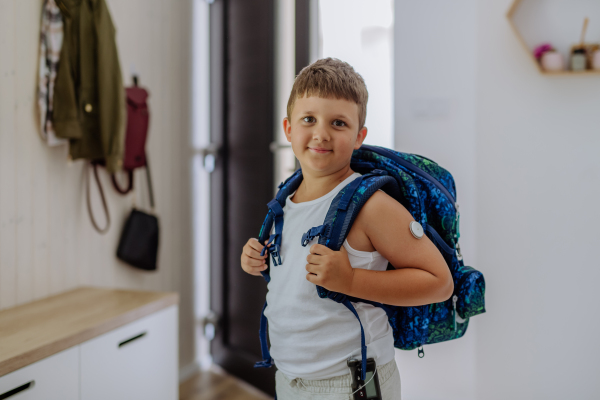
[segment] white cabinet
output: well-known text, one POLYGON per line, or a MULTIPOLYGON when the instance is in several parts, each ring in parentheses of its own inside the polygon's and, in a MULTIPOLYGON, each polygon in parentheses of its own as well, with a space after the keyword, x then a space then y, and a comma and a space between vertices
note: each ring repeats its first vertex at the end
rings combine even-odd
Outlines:
POLYGON ((80 287, 67 292, 0 311, 0 400, 178 400, 178 294, 173 292, 157 292, 106 288, 80 287))
POLYGON ((79 346, 75 346, 0 377, 0 399, 13 400, 79 400, 79 346))
POLYGON ((130 400, 134 399, 155 400, 178 400, 178 337, 178 310, 176 306, 171 306, 80 344, 81 392, 81 400, 130 400))

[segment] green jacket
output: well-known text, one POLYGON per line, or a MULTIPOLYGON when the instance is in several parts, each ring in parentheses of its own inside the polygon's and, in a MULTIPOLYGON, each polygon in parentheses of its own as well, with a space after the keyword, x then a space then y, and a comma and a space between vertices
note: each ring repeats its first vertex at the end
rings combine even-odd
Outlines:
POLYGON ((62 12, 64 23, 64 36, 54 90, 53 105, 53 123, 57 137, 69 139, 71 158, 76 159, 82 158, 104 162, 109 173, 121 169, 124 149, 124 136, 126 120, 125 92, 123 86, 121 72, 115 40, 115 30, 105 0, 55 0, 62 12))

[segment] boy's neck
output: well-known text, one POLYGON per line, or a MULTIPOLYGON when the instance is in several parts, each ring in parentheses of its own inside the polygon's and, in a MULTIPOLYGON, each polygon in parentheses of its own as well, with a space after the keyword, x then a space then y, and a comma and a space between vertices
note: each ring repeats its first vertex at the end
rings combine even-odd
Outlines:
POLYGON ((348 164, 346 167, 334 173, 323 176, 314 175, 307 171, 306 174, 303 170, 303 180, 291 200, 295 203, 307 202, 321 197, 327 194, 347 178, 352 175, 354 172, 348 164))

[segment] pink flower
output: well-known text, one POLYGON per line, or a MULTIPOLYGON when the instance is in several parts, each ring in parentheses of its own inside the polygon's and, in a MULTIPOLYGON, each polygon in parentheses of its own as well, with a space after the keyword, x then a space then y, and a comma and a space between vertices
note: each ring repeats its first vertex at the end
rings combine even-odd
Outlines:
POLYGON ((533 53, 535 58, 540 61, 540 59, 545 52, 551 51, 555 51, 554 47, 549 43, 544 43, 535 48, 533 53))

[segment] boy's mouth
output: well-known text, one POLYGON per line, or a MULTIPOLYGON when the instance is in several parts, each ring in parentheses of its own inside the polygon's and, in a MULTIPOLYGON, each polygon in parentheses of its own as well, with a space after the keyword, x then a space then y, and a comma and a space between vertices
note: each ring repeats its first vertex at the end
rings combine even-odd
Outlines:
POLYGON ((309 147, 310 150, 316 153, 320 154, 324 154, 330 152, 331 152, 331 150, 322 148, 315 148, 309 147))

